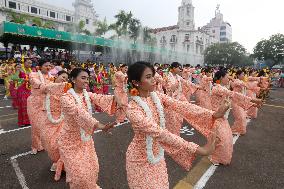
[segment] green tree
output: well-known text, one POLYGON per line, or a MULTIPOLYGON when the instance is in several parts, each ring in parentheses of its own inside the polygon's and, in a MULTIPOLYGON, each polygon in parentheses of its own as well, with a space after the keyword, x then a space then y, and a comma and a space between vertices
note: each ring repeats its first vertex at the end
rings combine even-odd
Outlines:
POLYGON ((83 32, 85 26, 85 22, 82 20, 80 21, 79 21, 77 29, 79 29, 76 31, 80 33, 83 32))
POLYGON ((55 28, 55 23, 52 21, 46 21, 43 26, 45 28, 46 28, 50 29, 55 28))
POLYGON ((32 20, 33 25, 36 25, 38 27, 42 27, 43 26, 42 19, 38 17, 33 17, 32 20))
POLYGON ((119 37, 123 35, 127 35, 128 31, 129 31, 128 28, 133 18, 133 14, 131 12, 127 13, 123 10, 121 10, 118 14, 114 16, 116 18, 116 22, 110 25, 109 28, 110 29, 116 31, 117 36, 119 37))
POLYGON ((253 57, 261 61, 265 61, 266 63, 269 67, 273 67, 275 65, 280 64, 284 62, 284 35, 282 34, 274 34, 276 35, 272 35, 268 40, 262 40, 257 43, 254 49, 254 52, 253 57))
POLYGON ((232 42, 234 43, 220 43, 214 44, 205 49, 204 56, 204 62, 209 65, 229 65, 240 66, 244 66, 249 63, 249 58, 246 54, 246 50, 243 46, 236 42, 232 42))
POLYGON ((97 27, 95 34, 95 35, 102 36, 106 34, 106 33, 109 29, 109 25, 108 25, 106 17, 105 17, 103 21, 97 21, 99 22, 95 23, 96 28, 97 27))
POLYGON ((20 24, 26 24, 26 23, 29 18, 29 17, 28 15, 16 13, 12 11, 9 12, 10 22, 12 22, 20 24))
POLYGON ((136 43, 138 36, 139 38, 139 34, 141 27, 141 23, 138 19, 134 18, 130 20, 129 26, 129 30, 128 32, 131 39, 133 39, 134 43, 136 43))

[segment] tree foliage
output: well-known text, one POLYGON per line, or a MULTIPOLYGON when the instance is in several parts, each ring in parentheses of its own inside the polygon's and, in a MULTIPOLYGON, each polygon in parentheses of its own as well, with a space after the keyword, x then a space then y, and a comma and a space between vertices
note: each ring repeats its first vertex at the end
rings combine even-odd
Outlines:
POLYGON ((284 62, 284 35, 282 34, 274 34, 276 35, 272 35, 268 40, 262 40, 257 43, 254 49, 254 52, 253 57, 260 61, 265 61, 268 66, 272 67, 275 65, 280 64, 284 62))
POLYGON ((252 64, 253 64, 252 58, 248 57, 246 51, 246 50, 243 46, 236 42, 232 42, 234 43, 220 43, 214 44, 210 46, 205 50, 204 55, 204 62, 209 65, 225 65, 244 66, 252 64))
POLYGON ((106 34, 106 31, 107 33, 109 29, 109 25, 108 25, 106 17, 105 17, 103 21, 99 21, 95 23, 96 28, 97 26, 96 30, 95 35, 102 36, 106 34))

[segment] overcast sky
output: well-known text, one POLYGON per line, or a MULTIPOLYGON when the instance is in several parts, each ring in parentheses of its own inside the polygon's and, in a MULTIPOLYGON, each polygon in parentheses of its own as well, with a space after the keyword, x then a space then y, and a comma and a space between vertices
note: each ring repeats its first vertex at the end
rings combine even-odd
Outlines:
MULTIPOLYGON (((224 20, 228 22, 232 25, 233 33, 233 41, 237 41, 246 47, 249 52, 251 52, 256 43, 263 38, 268 38, 270 35, 278 33, 284 33, 284 0, 268 0, 270 1, 262 0, 193 0, 193 4, 195 8, 195 23, 196 27, 202 26, 209 22, 214 16, 214 12, 216 8, 217 4, 221 4, 220 9, 224 16, 224 20)), ((113 22, 113 16, 120 10, 132 11, 135 17, 141 20, 143 25, 153 28, 173 25, 177 24, 178 14, 178 6, 180 6, 182 0, 92 0, 96 11, 100 15, 100 19, 107 18, 108 22, 113 22)), ((72 3, 76 0, 40 0, 49 4, 70 9, 73 10, 72 3)))

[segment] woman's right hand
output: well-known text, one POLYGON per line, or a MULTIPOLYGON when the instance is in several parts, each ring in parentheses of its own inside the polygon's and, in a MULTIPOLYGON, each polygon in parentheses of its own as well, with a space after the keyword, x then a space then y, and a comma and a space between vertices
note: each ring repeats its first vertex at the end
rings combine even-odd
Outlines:
POLYGON ((215 150, 216 142, 217 138, 216 129, 210 136, 207 141, 207 144, 201 147, 199 146, 196 151, 196 154, 203 156, 206 156, 212 154, 215 150))
POLYGON ((219 118, 223 118, 228 109, 230 108, 231 104, 230 99, 228 98, 226 98, 222 103, 216 112, 213 113, 213 117, 217 119, 219 118))

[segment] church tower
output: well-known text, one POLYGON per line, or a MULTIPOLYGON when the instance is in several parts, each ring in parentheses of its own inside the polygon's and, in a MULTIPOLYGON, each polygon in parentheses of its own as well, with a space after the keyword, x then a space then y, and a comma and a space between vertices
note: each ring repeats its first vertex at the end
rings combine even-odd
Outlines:
POLYGON ((194 8, 192 4, 192 0, 182 0, 182 4, 181 5, 178 9, 179 13, 178 24, 179 28, 183 30, 194 30, 195 26, 194 19, 194 8))
POLYGON ((79 23, 80 21, 84 21, 85 25, 85 28, 89 30, 90 31, 94 31, 94 27, 93 23, 95 22, 97 18, 96 13, 94 9, 94 7, 91 0, 75 0, 75 2, 73 4, 75 11, 75 23, 79 23))

